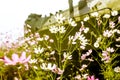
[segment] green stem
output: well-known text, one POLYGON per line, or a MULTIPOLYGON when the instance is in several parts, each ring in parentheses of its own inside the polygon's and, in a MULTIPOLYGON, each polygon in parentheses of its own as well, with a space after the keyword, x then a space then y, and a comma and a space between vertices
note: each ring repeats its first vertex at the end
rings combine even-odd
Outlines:
MULTIPOLYGON (((91 54, 91 56, 96 60, 94 61, 98 61, 97 62, 102 69, 102 66, 101 65, 96 58, 91 54)), ((91 45, 90 45, 92 48, 93 49, 99 54, 99 52, 91 45)))
POLYGON ((61 35, 59 32, 58 39, 58 48, 59 60, 59 67, 61 68, 62 67, 61 64, 61 46, 62 42, 61 35))
POLYGON ((61 41, 63 41, 67 38, 65 37, 69 37, 68 36, 74 28, 73 26, 72 28, 64 37, 63 35, 63 40, 61 41))
POLYGON ((93 21, 88 21, 88 23, 92 26, 93 26, 94 29, 95 27, 94 23, 91 22, 93 21))
POLYGON ((61 53, 59 53, 59 64, 60 70, 62 66, 61 65, 61 53))
POLYGON ((18 73, 20 80, 22 80, 22 79, 21 75, 18 69, 18 73))
POLYGON ((1 76, 1 80, 3 80, 2 75, 1 76))
POLYGON ((36 74, 38 79, 40 79, 40 78, 35 69, 32 68, 32 69, 35 73, 36 74))

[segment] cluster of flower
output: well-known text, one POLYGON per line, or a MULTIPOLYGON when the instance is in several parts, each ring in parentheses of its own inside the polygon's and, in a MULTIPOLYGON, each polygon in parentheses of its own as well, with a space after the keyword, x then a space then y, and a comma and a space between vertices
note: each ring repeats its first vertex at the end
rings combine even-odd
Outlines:
MULTIPOLYGON (((111 16, 116 18, 119 12, 115 11, 111 11, 111 13, 107 13, 103 15, 101 20, 101 15, 97 12, 92 13, 88 16, 85 17, 82 21, 78 22, 70 18, 71 19, 64 19, 66 18, 61 15, 63 14, 57 14, 55 15, 55 19, 57 22, 57 24, 49 27, 49 29, 48 29, 50 33, 48 36, 47 34, 40 36, 39 32, 32 33, 30 29, 32 27, 28 25, 27 24, 28 28, 25 32, 26 36, 23 40, 18 43, 21 44, 20 49, 19 47, 18 52, 22 53, 20 57, 19 56, 16 52, 12 55, 11 52, 9 52, 12 57, 10 60, 8 57, 9 54, 4 54, 4 56, 2 60, 4 62, 5 66, 1 66, 3 67, 16 66, 18 67, 16 68, 24 70, 22 68, 17 66, 19 63, 20 65, 23 64, 26 69, 24 72, 30 74, 30 77, 34 75, 29 73, 33 72, 38 76, 36 77, 41 77, 41 73, 46 74, 43 76, 50 75, 44 79, 51 79, 51 75, 53 80, 53 78, 54 78, 58 80, 62 80, 65 76, 64 74, 66 71, 68 66, 73 66, 70 68, 74 68, 77 70, 73 72, 75 73, 70 73, 71 74, 66 76, 69 77, 69 75, 71 79, 80 80, 84 79, 91 80, 96 80, 94 74, 90 74, 88 69, 86 68, 90 65, 86 63, 88 62, 89 63, 94 62, 95 58, 92 54, 94 53, 93 50, 98 54, 102 63, 99 65, 103 65, 107 67, 101 68, 104 72, 104 70, 115 71, 112 73, 119 73, 120 71, 120 67, 118 66, 113 69, 114 68, 108 67, 111 66, 112 62, 117 56, 117 52, 116 52, 120 45, 116 44, 114 45, 118 48, 114 48, 111 44, 113 43, 113 40, 118 42, 120 41, 120 37, 116 37, 115 35, 118 34, 119 36, 120 32, 120 30, 116 27, 119 27, 120 21, 120 15, 119 17, 118 15, 117 20, 111 19, 110 20, 111 16), (74 58, 73 54, 76 50, 76 55, 80 55, 78 57, 79 59, 75 61, 73 60, 74 58), (77 27, 81 28, 73 34, 70 34, 72 30, 77 27), (85 51, 87 46, 91 47, 85 53, 80 51, 85 51), (75 65, 74 62, 78 62, 79 67, 75 65), (29 53, 27 59, 26 57, 26 53, 29 53), (91 18, 95 20, 95 24, 91 19, 91 18), (55 37, 54 38, 50 36, 50 34, 55 37), (34 69, 35 70, 30 70, 30 68, 34 69), (65 22, 65 20, 67 22, 67 26, 65 22), (81 27, 78 25, 80 23, 81 27), (102 51, 97 51, 99 49, 102 51), (58 75, 56 77, 55 73, 56 74, 58 75), (87 28, 86 26, 87 23, 87 28), (93 28, 94 30, 91 29, 93 28)), ((21 70, 21 74, 17 74, 22 76, 22 71, 21 70)), ((21 76, 17 76, 19 79, 20 77, 21 76)), ((104 76, 109 76, 105 74, 104 76)), ((72 72, 72 69, 70 69, 71 71, 72 72)), ((16 78, 16 75, 14 77, 16 78)))

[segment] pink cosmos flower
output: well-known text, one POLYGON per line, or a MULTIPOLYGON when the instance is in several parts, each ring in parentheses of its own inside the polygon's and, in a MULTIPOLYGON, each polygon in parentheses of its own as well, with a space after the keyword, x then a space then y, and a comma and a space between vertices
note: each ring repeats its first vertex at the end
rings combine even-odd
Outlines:
POLYGON ((53 70, 52 68, 52 72, 56 73, 60 75, 63 74, 64 71, 57 67, 56 66, 53 70))
POLYGON ((95 80, 100 80, 98 78, 96 79, 95 78, 94 76, 88 76, 87 80, 95 80))
POLYGON ((12 54, 12 60, 11 60, 6 56, 5 55, 3 60, 5 64, 6 65, 16 65, 17 63, 24 64, 25 64, 30 60, 31 56, 30 54, 26 59, 26 53, 24 51, 19 58, 18 54, 14 54, 16 53, 12 54))
POLYGON ((110 57, 107 51, 103 51, 102 56, 102 61, 105 61, 105 63, 108 63, 110 59, 110 57))
POLYGON ((82 54, 81 59, 81 60, 85 60, 87 56, 86 54, 82 54))

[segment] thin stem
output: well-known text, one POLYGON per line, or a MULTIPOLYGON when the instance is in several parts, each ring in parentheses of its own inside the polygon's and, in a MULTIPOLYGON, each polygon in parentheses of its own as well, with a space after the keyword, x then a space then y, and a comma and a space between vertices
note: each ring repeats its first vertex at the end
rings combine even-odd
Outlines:
POLYGON ((69 37, 68 36, 74 28, 73 26, 72 29, 64 36, 62 41, 63 41, 67 38, 65 37, 69 37))
POLYGON ((59 67, 61 68, 62 67, 61 64, 61 46, 62 42, 61 35, 59 32, 58 39, 58 49, 59 61, 59 67))
POLYGON ((3 80, 2 75, 1 76, 1 80, 3 80))
POLYGON ((20 80, 22 80, 22 79, 21 75, 18 69, 18 73, 20 80))
POLYGON ((35 69, 32 68, 32 69, 35 73, 36 74, 38 79, 40 79, 40 78, 35 69))
MULTIPOLYGON (((91 55, 97 62, 102 69, 102 67, 101 65, 96 58, 91 54, 91 55)), ((99 52, 91 45, 90 45, 92 48, 93 49, 99 54, 99 52)))

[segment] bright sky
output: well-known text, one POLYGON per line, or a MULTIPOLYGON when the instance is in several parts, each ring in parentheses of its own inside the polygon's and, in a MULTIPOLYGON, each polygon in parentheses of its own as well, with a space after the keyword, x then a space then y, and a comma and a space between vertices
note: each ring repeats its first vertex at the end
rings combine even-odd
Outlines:
MULTIPOLYGON (((23 30, 24 21, 25 21, 30 13, 34 13, 46 15, 45 14, 49 15, 47 14, 51 13, 55 13, 55 12, 60 10, 64 10, 68 8, 68 0, 0 0, 0 33, 11 31, 13 34, 13 32, 17 34, 20 34, 18 33, 22 31, 19 30, 23 30)), ((77 2, 80 0, 74 0, 74 5, 78 3, 77 2)))

